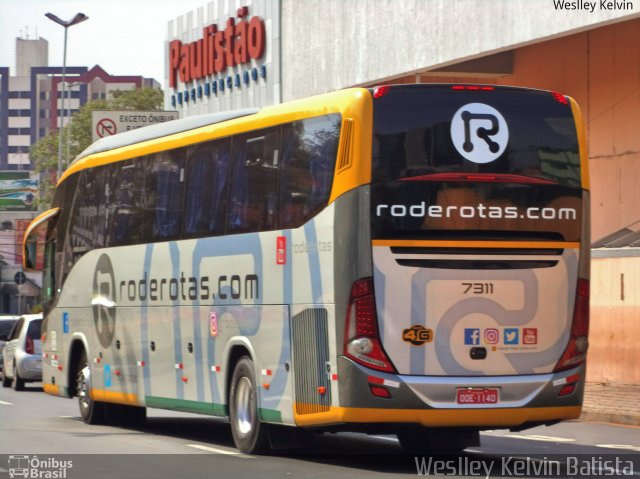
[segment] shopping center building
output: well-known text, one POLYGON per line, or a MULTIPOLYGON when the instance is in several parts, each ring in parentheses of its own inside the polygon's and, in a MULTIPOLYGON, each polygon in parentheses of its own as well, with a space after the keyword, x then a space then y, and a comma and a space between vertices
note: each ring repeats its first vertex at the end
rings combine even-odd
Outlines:
POLYGON ((253 106, 258 107, 352 86, 369 86, 387 83, 455 82, 515 85, 556 91, 573 97, 580 103, 587 129, 591 177, 591 209, 592 239, 597 240, 631 225, 625 239, 594 250, 592 265, 591 353, 590 380, 640 383, 640 351, 634 344, 640 330, 640 232, 640 212, 637 205, 640 194, 640 1, 487 0, 248 0, 244 2, 214 1, 168 22, 166 49, 165 108, 178 110, 182 116, 253 106), (238 38, 234 51, 225 51, 225 38, 238 38), (225 57, 220 63, 208 58, 225 57))

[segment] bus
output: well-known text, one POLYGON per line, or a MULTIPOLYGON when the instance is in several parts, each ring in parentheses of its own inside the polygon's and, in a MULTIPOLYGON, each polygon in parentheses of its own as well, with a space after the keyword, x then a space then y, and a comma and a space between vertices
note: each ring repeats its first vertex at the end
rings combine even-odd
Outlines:
POLYGON ((146 408, 166 408, 228 418, 237 449, 253 454, 321 432, 344 431, 395 434, 407 450, 459 450, 478 443, 481 429, 522 429, 579 417, 583 398, 589 315, 589 197, 585 132, 579 107, 572 98, 555 92, 489 85, 417 84, 352 88, 264 108, 195 116, 103 138, 79 155, 59 179, 52 208, 33 220, 24 237, 25 267, 44 269, 43 380, 47 394, 78 398, 81 416, 87 424, 116 419, 143 421, 146 408))

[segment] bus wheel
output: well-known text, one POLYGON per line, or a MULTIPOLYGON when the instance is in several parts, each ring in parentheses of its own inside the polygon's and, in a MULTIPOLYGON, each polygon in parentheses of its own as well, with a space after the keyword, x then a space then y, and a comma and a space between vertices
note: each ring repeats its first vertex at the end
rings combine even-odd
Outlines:
POLYGON ((90 393, 91 387, 91 371, 87 361, 86 352, 83 351, 79 359, 77 366, 76 389, 76 395, 78 398, 79 407, 81 416, 84 422, 88 424, 100 424, 104 422, 104 403, 92 400, 90 393))
POLYGON ((234 441, 238 449, 244 453, 260 454, 268 449, 268 435, 267 424, 261 423, 258 414, 258 391, 254 363, 249 357, 245 356, 239 360, 234 370, 231 382, 229 401, 231 428, 234 441))
POLYGON ((15 391, 23 391, 25 387, 25 381, 19 377, 18 371, 16 366, 14 363, 13 368, 13 387, 15 391))

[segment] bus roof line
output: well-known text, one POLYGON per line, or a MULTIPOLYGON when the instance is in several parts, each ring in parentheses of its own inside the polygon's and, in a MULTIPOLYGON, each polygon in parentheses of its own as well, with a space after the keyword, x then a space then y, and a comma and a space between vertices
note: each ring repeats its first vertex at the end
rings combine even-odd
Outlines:
POLYGON ((69 166, 71 166, 81 159, 88 156, 162 137, 184 132, 202 127, 258 113, 260 111, 257 107, 230 111, 198 115, 143 127, 103 138, 95 142, 78 155, 69 166))

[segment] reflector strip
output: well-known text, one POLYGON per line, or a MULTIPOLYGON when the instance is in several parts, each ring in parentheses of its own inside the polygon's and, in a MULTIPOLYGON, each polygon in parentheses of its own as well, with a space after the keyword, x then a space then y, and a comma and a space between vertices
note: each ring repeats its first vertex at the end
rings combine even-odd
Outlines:
POLYGON ((474 248, 501 249, 505 248, 540 249, 555 249, 559 248, 572 249, 580 249, 580 243, 576 242, 542 241, 538 242, 532 241, 465 241, 453 240, 449 241, 425 240, 372 240, 372 246, 401 247, 437 247, 450 248, 454 247, 465 248, 473 247, 474 248))
POLYGON ((400 387, 400 383, 396 381, 386 379, 373 376, 368 376, 368 382, 372 384, 377 384, 387 386, 387 387, 398 388, 400 387))

